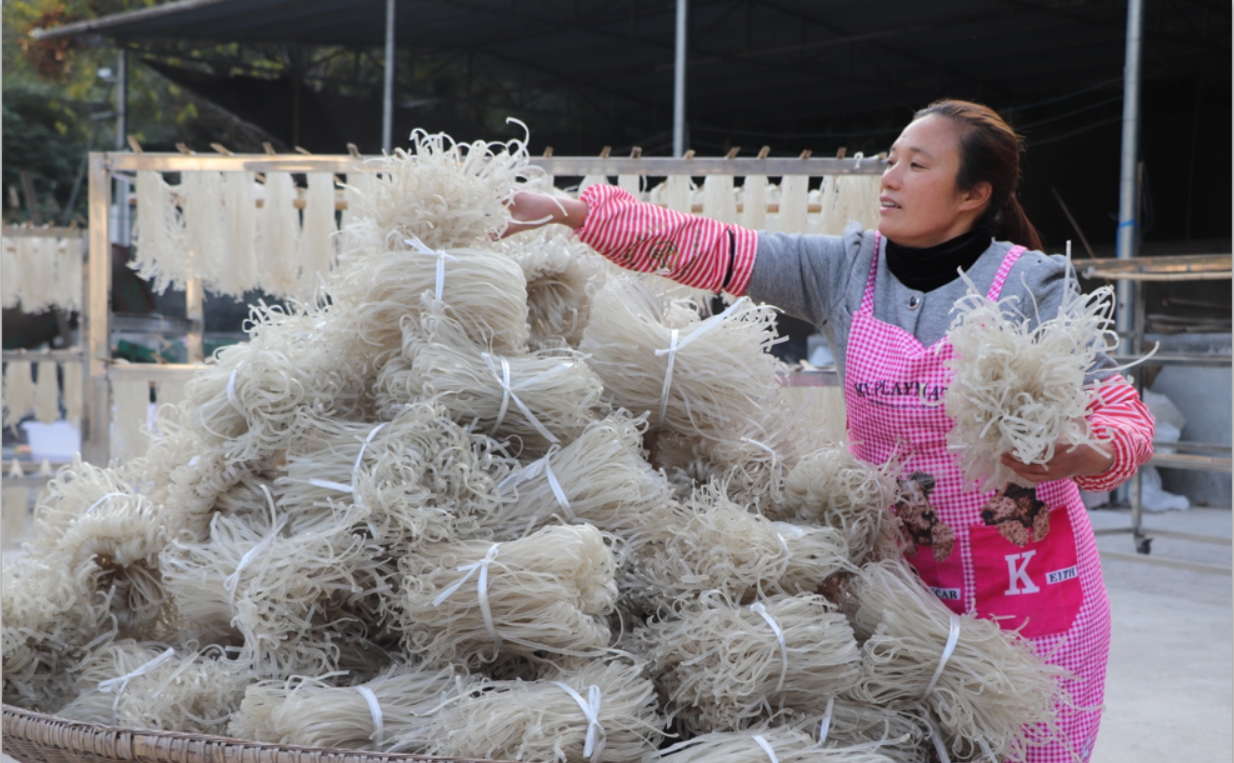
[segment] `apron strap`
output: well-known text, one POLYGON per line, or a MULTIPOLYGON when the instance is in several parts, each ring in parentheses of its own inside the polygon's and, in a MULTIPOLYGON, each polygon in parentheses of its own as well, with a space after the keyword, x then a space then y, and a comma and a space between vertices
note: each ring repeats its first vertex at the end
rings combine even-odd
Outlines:
POLYGON ((1020 257, 1027 249, 1023 246, 1014 246, 1008 252, 995 276, 987 296, 992 301, 997 302, 1000 298, 1002 289, 1010 272, 1020 257))
POLYGON ((874 292, 879 260, 879 253, 881 246, 881 234, 875 230, 874 247, 874 251, 870 270, 860 306, 857 315, 873 315, 874 292))

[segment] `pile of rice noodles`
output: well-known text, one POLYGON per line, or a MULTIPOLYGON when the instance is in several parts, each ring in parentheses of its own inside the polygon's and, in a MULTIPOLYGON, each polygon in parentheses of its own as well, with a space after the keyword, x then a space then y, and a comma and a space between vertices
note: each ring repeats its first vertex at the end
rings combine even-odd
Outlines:
POLYGON ((1064 698, 1057 680, 1067 674, 1063 669, 1047 665, 1031 651, 1031 645, 993 622, 968 615, 955 615, 924 586, 904 560, 896 559, 867 565, 856 580, 855 593, 859 605, 853 620, 855 630, 862 639, 862 677, 847 695, 852 699, 884 707, 924 706, 936 720, 952 759, 967 760, 985 755, 997 760, 1024 761, 1028 745, 1048 743, 1057 733, 1054 706, 1064 698))
POLYGON ((433 719, 426 736, 426 751, 433 755, 486 759, 537 761, 560 761, 564 763, 640 763, 660 745, 666 720, 659 715, 654 684, 642 675, 642 664, 616 658, 610 661, 595 660, 576 671, 553 671, 538 681, 483 681, 473 686, 465 696, 446 705, 433 719))
POLYGON ((529 163, 525 139, 496 143, 459 144, 443 133, 433 134, 417 129, 411 134, 412 152, 397 149, 382 160, 368 192, 358 200, 357 220, 345 236, 353 246, 371 251, 400 245, 403 239, 416 237, 431 249, 450 249, 487 244, 505 229, 511 216, 506 205, 520 189, 520 183, 543 174, 529 163))
POLYGON ((743 607, 714 591, 703 594, 695 604, 684 609, 678 616, 652 623, 635 640, 642 642, 667 708, 674 713, 680 726, 691 733, 736 729, 785 708, 821 716, 828 698, 850 689, 861 675, 861 653, 846 617, 820 595, 775 596, 743 607))
POLYGON ((369 681, 348 686, 336 686, 323 680, 300 677, 283 680, 261 681, 247 686, 237 712, 233 714, 228 730, 233 737, 272 743, 333 748, 394 751, 400 740, 423 739, 432 716, 446 700, 463 692, 472 681, 460 675, 451 667, 432 669, 395 663, 369 681))
POLYGON ((194 643, 178 649, 165 644, 125 640, 112 643, 93 652, 75 671, 79 695, 55 713, 59 717, 128 728, 163 730, 220 735, 225 733, 230 715, 238 706, 245 683, 250 679, 243 666, 227 662, 222 647, 211 646, 198 650, 194 643))
POLYGON ((894 763, 891 759, 882 754, 878 745, 862 745, 851 747, 837 747, 820 744, 812 734, 793 726, 774 726, 763 724, 744 731, 719 731, 703 734, 660 750, 647 758, 647 763, 894 763))
POLYGON ((206 640, 244 640, 240 658, 248 661, 255 676, 284 676, 302 672, 313 675, 336 669, 341 648, 348 647, 348 639, 364 639, 376 625, 357 616, 361 612, 382 613, 390 586, 382 577, 383 550, 360 532, 342 510, 333 527, 284 535, 286 516, 277 516, 272 504, 270 514, 244 517, 216 514, 211 523, 208 543, 171 543, 159 560, 165 584, 183 620, 206 640))
POLYGON ((327 284, 333 302, 343 308, 355 331, 353 339, 364 343, 379 361, 398 353, 402 346, 401 318, 418 315, 425 304, 444 303, 446 313, 463 327, 471 344, 490 345, 499 353, 520 352, 528 342, 528 296, 523 268, 500 252, 481 246, 435 251, 399 240, 379 249, 355 253, 350 264, 327 284))
POLYGON ((89 578, 88 571, 75 574, 59 559, 36 555, 25 555, 3 567, 3 586, 0 590, 0 609, 4 614, 3 643, 3 702, 43 712, 53 712, 71 698, 72 682, 64 680, 70 668, 95 648, 115 638, 115 628, 110 615, 111 601, 105 590, 102 594, 89 578))
POLYGON ((562 341, 576 348, 590 319, 591 292, 603 279, 602 260, 575 237, 564 234, 551 226, 515 235, 502 240, 502 250, 522 268, 527 283, 526 296, 530 334, 528 343, 534 350, 554 346, 562 341))
POLYGON ((135 247, 135 257, 131 266, 140 278, 150 281, 152 290, 157 294, 163 294, 171 285, 182 290, 191 276, 188 270, 189 263, 184 243, 184 221, 175 203, 173 189, 164 181, 162 173, 155 171, 138 171, 136 175, 135 193, 136 199, 136 214, 133 235, 135 247))
POLYGON ((785 476, 780 502, 769 512, 790 521, 826 525, 840 530, 847 542, 850 561, 857 565, 864 563, 873 549, 882 524, 894 519, 888 515, 888 509, 896 501, 897 489, 895 477, 887 466, 878 467, 862 462, 845 447, 839 444, 820 449, 802 458, 785 476))
POLYGON ((538 652, 595 656, 608 645, 610 633, 604 616, 613 610, 617 595, 613 553, 602 533, 591 525, 550 526, 524 538, 503 543, 473 541, 424 547, 398 561, 403 580, 398 600, 406 649, 431 661, 476 665, 491 662, 504 652, 539 657, 538 652))
POLYGON ((499 491, 507 498, 499 516, 486 524, 498 538, 517 537, 547 524, 587 522, 607 532, 616 532, 638 524, 646 512, 670 500, 668 485, 661 474, 652 470, 641 455, 642 439, 646 426, 645 417, 633 418, 623 411, 618 411, 604 419, 590 424, 577 439, 559 449, 555 446, 544 456, 523 466, 498 484, 499 491))
POLYGON ((328 318, 311 310, 284 312, 276 307, 253 306, 248 341, 219 349, 210 363, 185 385, 186 405, 191 426, 214 445, 225 444, 230 458, 240 461, 268 456, 282 449, 302 434, 300 411, 309 411, 318 417, 363 417, 367 385, 357 367, 349 362, 347 348, 327 331, 328 318))
POLYGON ((947 414, 956 424, 948 433, 948 449, 957 453, 966 479, 980 482, 980 490, 988 490, 1011 481, 1028 486, 1000 461, 1001 454, 1010 454, 1025 464, 1045 463, 1054 458, 1056 447, 1101 446, 1086 418, 1092 391, 1085 378, 1100 354, 1118 343, 1112 329, 1113 287, 1102 287, 1088 294, 1080 294, 1071 278, 1065 279, 1057 315, 1048 318, 1018 307, 1013 296, 994 302, 978 291, 965 275, 970 291, 956 306, 957 315, 947 333, 956 354, 947 363, 954 376, 943 401, 947 414))
POLYGON ((725 499, 721 485, 701 486, 686 503, 665 505, 647 511, 640 526, 624 534, 632 549, 622 575, 623 592, 654 605, 674 608, 707 592, 715 590, 737 602, 748 603, 760 595, 812 593, 828 578, 839 571, 852 569, 847 560, 847 548, 843 537, 836 529, 773 522, 725 499))
POLYGON ((774 326, 775 309, 741 299, 723 313, 704 320, 653 295, 646 284, 629 277, 610 281, 593 298, 592 317, 579 348, 590 355, 589 365, 603 381, 605 394, 615 405, 639 414, 649 411, 652 428, 669 430, 721 441, 743 423, 757 417, 761 405, 775 395, 780 362, 766 350, 777 341, 774 326))
POLYGON ((455 423, 442 406, 417 401, 400 410, 392 420, 380 424, 321 420, 287 450, 283 475, 277 479, 278 502, 288 510, 291 531, 327 529, 337 521, 337 506, 351 504, 353 519, 387 529, 376 536, 387 546, 410 547, 420 543, 451 541, 484 536, 505 507, 495 487, 520 465, 504 455, 496 441, 455 423))
POLYGON ((377 381, 377 400, 381 411, 389 418, 405 404, 429 397, 446 408, 456 422, 472 424, 495 439, 516 439, 525 454, 543 455, 550 446, 577 438, 601 410, 602 384, 580 352, 566 347, 515 355, 502 355, 471 345, 461 324, 433 309, 420 316, 420 331, 410 329, 411 317, 405 323, 403 354, 385 365, 377 381))

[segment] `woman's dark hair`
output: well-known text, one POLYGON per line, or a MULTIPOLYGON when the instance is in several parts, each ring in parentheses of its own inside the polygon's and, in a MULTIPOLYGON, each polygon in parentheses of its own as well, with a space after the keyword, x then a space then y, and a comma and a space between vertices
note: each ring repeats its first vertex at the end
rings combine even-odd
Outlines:
POLYGON ((988 208, 979 223, 993 228, 995 237, 1038 250, 1042 247, 1040 237, 1021 206, 1017 197, 1020 175, 1020 155, 1023 150, 1022 139, 995 111, 981 104, 944 98, 915 113, 914 119, 935 115, 948 119, 961 128, 959 145, 960 167, 957 176, 957 186, 962 190, 967 190, 984 181, 990 184, 992 193, 988 208))

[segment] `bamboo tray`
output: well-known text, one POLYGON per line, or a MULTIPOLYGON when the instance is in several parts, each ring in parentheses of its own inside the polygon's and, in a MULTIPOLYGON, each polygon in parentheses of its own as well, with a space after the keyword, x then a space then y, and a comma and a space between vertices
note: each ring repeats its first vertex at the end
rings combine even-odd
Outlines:
POLYGON ((26 710, 5 704, 3 708, 3 753, 23 763, 394 763, 398 761, 415 761, 427 763, 489 763, 472 759, 342 749, 320 748, 262 743, 217 736, 122 728, 69 720, 26 710))

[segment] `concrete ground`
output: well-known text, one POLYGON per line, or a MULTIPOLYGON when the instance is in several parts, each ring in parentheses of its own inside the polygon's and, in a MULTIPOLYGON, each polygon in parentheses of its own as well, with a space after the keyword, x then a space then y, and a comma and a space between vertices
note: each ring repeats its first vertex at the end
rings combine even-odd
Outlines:
MULTIPOLYGON (((1226 762, 1234 756, 1231 735, 1232 700, 1232 599, 1231 576, 1175 569, 1103 557, 1103 571, 1112 606, 1113 634, 1106 690, 1106 709, 1091 763, 1226 762)), ((1229 509, 1194 508, 1188 511, 1145 515, 1145 528, 1218 536, 1227 540, 1224 546, 1159 537, 1153 539, 1151 557, 1230 566, 1232 513, 1229 509)), ((1130 526, 1130 512, 1126 510, 1094 510, 1089 513, 1095 529, 1130 526)), ((1103 552, 1134 553, 1130 534, 1098 536, 1098 546, 1103 552)))
MULTIPOLYGON (((1103 569, 1113 611, 1113 635, 1106 691, 1106 709, 1091 763, 1229 762, 1234 754, 1231 734, 1234 627, 1230 576, 1161 567, 1136 561, 1103 558, 1103 569)), ((1145 515, 1145 528, 1218 536, 1227 541, 1220 545, 1156 537, 1150 557, 1231 566, 1232 512, 1228 509, 1196 508, 1188 511, 1145 515)), ((1094 510, 1089 513, 1095 529, 1129 527, 1129 510, 1094 510)), ((1104 552, 1135 553, 1130 534, 1098 536, 1098 546, 1104 552)), ((14 549, 5 544, 6 561, 11 560, 14 549)), ((3 763, 16 763, 6 756, 3 763)))

